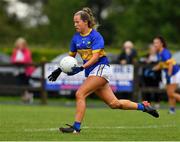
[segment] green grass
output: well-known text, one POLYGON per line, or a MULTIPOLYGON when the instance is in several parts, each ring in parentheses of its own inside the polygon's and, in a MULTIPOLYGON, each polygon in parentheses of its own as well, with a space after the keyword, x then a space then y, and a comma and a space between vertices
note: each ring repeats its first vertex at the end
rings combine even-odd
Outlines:
POLYGON ((174 140, 180 140, 180 110, 177 110, 176 115, 168 115, 166 110, 160 110, 160 118, 156 119, 152 117, 145 113, 138 111, 132 111, 112 110, 108 108, 89 108, 87 109, 85 118, 83 122, 82 129, 81 133, 79 135, 71 134, 63 134, 58 131, 58 127, 63 126, 67 123, 72 123, 73 121, 75 109, 74 107, 67 107, 56 105, 52 106, 28 105, 6 104, 0 104, 0 140, 9 141, 13 140, 16 141, 50 141, 55 140, 60 141, 65 140, 63 141, 89 140, 93 141, 94 140, 98 141, 115 140, 119 141, 132 140, 144 140, 148 141, 150 140, 157 141, 164 140, 169 141, 174 140))

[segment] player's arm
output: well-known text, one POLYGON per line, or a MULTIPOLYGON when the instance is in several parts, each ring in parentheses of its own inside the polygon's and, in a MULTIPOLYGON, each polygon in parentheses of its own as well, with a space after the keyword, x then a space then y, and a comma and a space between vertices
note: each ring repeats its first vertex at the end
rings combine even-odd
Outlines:
POLYGON ((168 75, 171 76, 172 74, 174 62, 175 62, 174 59, 170 58, 172 59, 167 60, 166 62, 168 65, 168 75))
POLYGON ((100 54, 99 52, 95 52, 97 53, 93 53, 92 58, 87 62, 83 65, 83 68, 87 68, 92 65, 94 64, 99 60, 100 54))
POLYGON ((172 75, 173 67, 173 63, 169 63, 168 66, 168 75, 171 76, 172 75))
POLYGON ((162 63, 160 62, 151 69, 154 71, 158 71, 158 70, 162 69, 162 63))
POLYGON ((69 73, 66 73, 71 76, 72 75, 79 73, 79 72, 84 70, 86 68, 96 63, 98 60, 100 56, 100 53, 98 52, 94 53, 93 54, 93 55, 91 59, 82 66, 78 67, 73 67, 72 69, 73 71, 69 73))
POLYGON ((104 40, 102 36, 98 33, 92 38, 94 38, 91 47, 92 45, 92 56, 90 60, 83 65, 84 68, 86 68, 96 63, 99 59, 101 55, 102 50, 104 50, 104 40))
POLYGON ((70 51, 69 54, 69 56, 74 57, 76 56, 77 52, 74 52, 70 51))
POLYGON ((77 52, 76 43, 75 42, 75 38, 73 37, 71 41, 70 46, 69 56, 74 57, 76 56, 77 52))

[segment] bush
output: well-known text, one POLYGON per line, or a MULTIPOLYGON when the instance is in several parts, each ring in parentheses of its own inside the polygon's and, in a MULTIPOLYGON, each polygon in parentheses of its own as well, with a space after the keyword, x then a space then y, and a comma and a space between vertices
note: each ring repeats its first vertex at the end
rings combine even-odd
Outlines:
MULTIPOLYGON (((33 60, 35 63, 39 63, 43 61, 50 61, 57 56, 61 54, 66 53, 69 51, 69 47, 67 46, 62 47, 62 46, 44 45, 30 45, 29 47, 32 52, 33 60)), ((135 45, 135 47, 138 53, 138 57, 144 56, 148 51, 148 44, 145 44, 141 42, 136 42, 135 45)), ((0 45, 0 53, 2 53, 6 54, 10 56, 12 53, 14 45, 7 44, 9 45, 0 45)), ((122 48, 122 46, 120 46, 114 45, 113 47, 111 46, 105 48, 107 53, 119 54, 121 52, 122 48)), ((179 50, 179 46, 175 44, 170 43, 169 42, 168 47, 172 52, 173 53, 179 50)))

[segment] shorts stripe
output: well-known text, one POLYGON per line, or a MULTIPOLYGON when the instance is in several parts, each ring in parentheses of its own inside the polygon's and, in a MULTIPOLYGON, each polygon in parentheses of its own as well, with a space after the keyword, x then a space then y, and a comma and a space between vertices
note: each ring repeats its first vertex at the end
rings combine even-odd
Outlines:
POLYGON ((90 72, 89 76, 97 76, 105 78, 109 83, 110 73, 111 71, 109 66, 105 64, 102 64, 97 66, 90 72))
POLYGON ((104 66, 102 68, 100 76, 102 76, 103 70, 105 66, 105 63, 104 66))
POLYGON ((101 65, 100 65, 96 74, 97 77, 98 75, 98 73, 101 67, 101 65))
POLYGON ((103 65, 101 65, 100 69, 97 75, 97 76, 101 76, 103 67, 103 65))

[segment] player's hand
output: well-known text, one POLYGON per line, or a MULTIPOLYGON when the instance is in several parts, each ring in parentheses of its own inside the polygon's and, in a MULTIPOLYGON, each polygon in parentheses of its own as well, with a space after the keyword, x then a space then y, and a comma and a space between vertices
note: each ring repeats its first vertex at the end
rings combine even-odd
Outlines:
POLYGON ((59 67, 58 69, 54 70, 48 77, 49 81, 56 81, 56 80, 62 71, 59 67))
POLYGON ((171 75, 166 74, 166 80, 167 84, 170 84, 171 82, 171 75))
POLYGON ((71 76, 76 74, 84 70, 85 69, 81 66, 82 67, 74 67, 70 68, 72 69, 72 72, 67 73, 67 75, 71 76))

